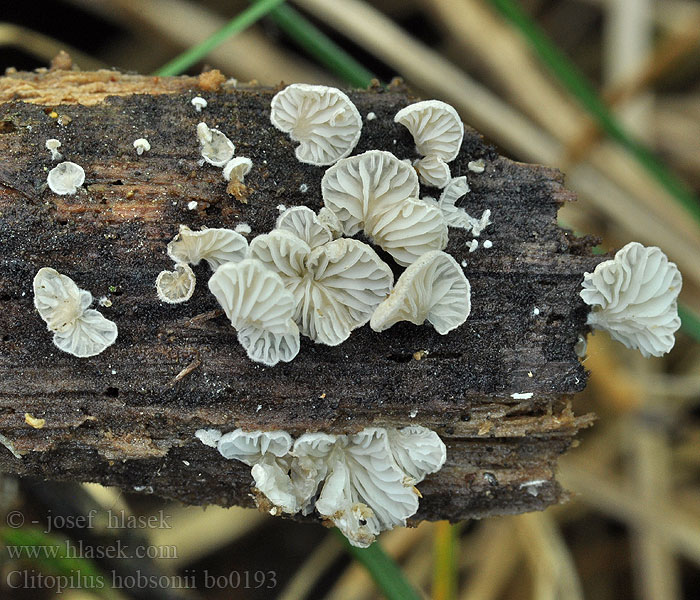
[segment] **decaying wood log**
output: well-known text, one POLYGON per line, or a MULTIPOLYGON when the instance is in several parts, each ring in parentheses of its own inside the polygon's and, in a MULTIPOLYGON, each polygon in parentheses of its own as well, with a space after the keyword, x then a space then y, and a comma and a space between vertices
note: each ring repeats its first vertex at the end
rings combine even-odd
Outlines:
MULTIPOLYGON (((453 176, 467 175, 471 190, 463 203, 472 215, 490 207, 493 224, 480 236, 494 245, 469 253, 465 231, 451 228, 448 252, 462 263, 472 286, 472 313, 464 326, 443 337, 430 328, 401 323, 381 335, 364 326, 338 347, 318 346, 305 339, 296 360, 267 369, 249 360, 206 285, 208 265, 195 268, 199 281, 194 297, 185 305, 160 304, 153 284, 158 273, 172 265, 164 250, 180 225, 234 227, 243 221, 252 227, 251 237, 273 228, 280 204, 319 207, 322 169, 296 161, 293 142, 269 124, 269 104, 276 90, 228 86, 216 75, 162 79, 116 72, 53 71, 9 74, 0 81, 0 430, 6 448, 0 455, 0 470, 58 480, 92 481, 148 492, 194 504, 252 505, 250 468, 225 459, 193 437, 198 428, 284 429, 296 436, 305 431, 354 432, 366 426, 424 425, 437 431, 448 446, 447 465, 420 485, 424 497, 415 519, 459 519, 540 509, 567 497, 554 478, 557 457, 569 447, 577 431, 592 422, 592 415, 574 417, 571 396, 584 388, 587 376, 573 349, 579 333, 585 332, 586 308, 577 296, 582 276, 601 260, 589 251, 594 240, 577 238, 556 226, 558 206, 574 199, 557 171, 504 159, 468 127, 460 156, 451 164, 453 176), (43 265, 53 267, 112 306, 98 308, 119 326, 119 340, 99 356, 81 360, 58 351, 33 306, 32 278, 43 265), (220 169, 201 164, 195 128, 200 119, 225 132, 236 143, 236 153, 255 163, 238 198, 228 194, 220 169), (79 163, 86 171, 86 184, 76 196, 56 196, 45 186, 52 163, 44 141, 58 137, 64 158, 79 163), (131 143, 142 136, 149 140, 153 149, 138 157, 131 143), (199 115, 189 101, 199 93, 210 102, 199 115), (484 173, 469 172, 468 161, 484 158, 484 173), (42 428, 31 427, 24 413, 46 421, 42 428), (512 393, 533 392, 530 399, 513 399, 512 393)), ((393 115, 410 101, 401 85, 349 93, 363 117, 374 111, 376 119, 366 120, 356 153, 371 149, 389 150, 404 159, 417 156, 409 131, 393 122, 393 115)))

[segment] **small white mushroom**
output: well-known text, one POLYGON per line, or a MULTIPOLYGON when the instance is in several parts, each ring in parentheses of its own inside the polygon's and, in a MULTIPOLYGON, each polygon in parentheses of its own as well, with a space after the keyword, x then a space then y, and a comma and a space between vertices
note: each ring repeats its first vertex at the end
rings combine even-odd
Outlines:
POLYGON ((196 111, 196 112, 201 113, 203 108, 206 108, 208 103, 205 99, 199 96, 195 96, 191 101, 191 103, 194 107, 196 111))
POLYGON ((482 173, 485 169, 485 163, 484 159, 480 159, 468 162, 468 169, 475 173, 482 173))
POLYGON ((66 161, 59 164, 48 172, 47 181, 50 190, 59 195, 70 195, 75 194, 78 188, 83 185, 85 178, 85 173, 82 167, 72 162, 66 161))
MULTIPOLYGON (((394 276, 390 269, 369 246, 359 241, 345 238, 330 241, 330 232, 326 231, 325 243, 313 247, 298 235, 317 241, 320 234, 302 230, 297 234, 291 232, 298 231, 292 217, 303 218, 304 212, 298 211, 283 219, 282 225, 289 225, 291 229, 277 229, 268 234, 259 236, 251 242, 250 255, 264 263, 266 267, 278 273, 287 289, 294 295, 295 305, 294 319, 302 333, 317 342, 333 346, 341 343, 350 336, 351 331, 367 322, 375 308, 390 291, 394 276)), ((305 209, 314 216, 313 210, 305 209)))
POLYGON ((56 139, 47 139, 45 145, 46 149, 51 152, 51 160, 54 161, 61 160, 62 156, 58 149, 61 145, 60 141, 56 139))
POLYGON ((158 297, 162 303, 177 304, 185 302, 190 299, 195 289, 196 279, 193 271, 186 263, 177 263, 173 271, 162 271, 158 276, 156 280, 156 288, 158 297))
POLYGON ((136 149, 137 155, 141 156, 145 151, 150 151, 151 147, 150 143, 144 138, 137 138, 133 143, 134 148, 136 149))
POLYGON ((413 169, 390 153, 376 150, 341 160, 327 170, 322 180, 322 193, 325 206, 335 213, 346 235, 355 235, 361 228, 377 244, 390 253, 400 265, 407 266, 422 254, 431 250, 440 250, 446 246, 448 237, 447 226, 439 208, 435 205, 418 198, 419 188, 418 179, 413 169))
POLYGON ((492 248, 493 244, 494 243, 490 240, 485 240, 483 243, 483 247, 486 249, 488 249, 492 248))
POLYGON ((440 199, 437 203, 431 198, 426 198, 425 200, 435 203, 440 209, 449 227, 460 228, 471 231, 473 235, 478 236, 485 227, 489 224, 490 210, 485 210, 480 220, 469 215, 464 208, 457 207, 456 202, 471 190, 470 189, 465 176, 461 176, 450 180, 441 193, 440 199))
POLYGON ((44 267, 37 272, 33 282, 35 308, 47 325, 48 329, 54 333, 53 343, 61 350, 81 358, 97 355, 113 343, 117 337, 117 327, 115 323, 105 318, 99 311, 88 308, 92 302, 92 295, 87 291, 79 289, 73 280, 51 268, 44 267))
POLYGON ((209 280, 209 287, 238 333, 238 339, 251 360, 273 367, 280 361, 289 362, 296 356, 299 350, 299 329, 292 318, 295 308, 294 298, 291 292, 286 289, 280 276, 265 267, 259 260, 246 259, 238 263, 228 263, 219 267, 209 280))
POLYGON ((223 167, 233 158, 235 150, 235 145, 229 140, 227 136, 217 129, 210 129, 204 122, 200 122, 197 126, 197 135, 200 143, 201 155, 204 160, 214 166, 223 167))
POLYGON ((605 261, 597 265, 593 273, 585 273, 580 296, 592 309, 588 316, 588 323, 591 327, 608 331, 612 338, 630 348, 639 350, 644 357, 661 356, 671 350, 675 342, 674 334, 681 325, 676 302, 682 286, 682 276, 677 268, 658 247, 646 247, 636 242, 631 242, 616 253, 614 259, 605 261))
POLYGON ((450 170, 447 164, 456 158, 461 147, 464 133, 464 126, 456 110, 451 106, 443 102, 435 100, 417 102, 402 109, 395 116, 394 121, 405 126, 413 136, 417 151, 425 158, 419 160, 415 165, 425 183, 440 188, 444 187, 450 180, 450 170))
POLYGON ((204 258, 214 271, 221 265, 228 262, 239 262, 246 257, 248 246, 247 240, 239 233, 229 229, 220 228, 204 229, 200 231, 193 231, 185 225, 180 225, 179 234, 168 244, 167 253, 174 262, 190 264, 196 266, 204 258))
POLYGON ((250 226, 246 223, 239 223, 239 224, 235 226, 234 231, 241 234, 246 235, 250 234, 252 230, 250 226))
POLYGON ((211 428, 209 429, 200 429, 195 432, 195 436, 204 444, 211 447, 217 448, 218 442, 222 436, 222 431, 215 429, 211 428))
POLYGON ((236 157, 227 162, 223 170, 223 176, 226 181, 235 181, 243 183, 245 177, 250 171, 252 167, 252 162, 249 158, 243 157, 236 157))
POLYGON ((328 243, 333 239, 333 235, 330 229, 320 221, 319 217, 309 208, 305 206, 298 206, 288 209, 279 216, 276 222, 276 229, 285 230, 297 236, 312 248, 328 243))
POLYGON ((444 465, 446 458, 446 446, 435 432, 420 426, 409 426, 399 430, 393 429, 387 429, 390 448, 394 459, 403 472, 412 477, 411 486, 420 483, 428 474, 436 472, 444 465))
POLYGON ((335 88, 317 85, 299 84, 291 84, 275 95, 271 103, 271 122, 278 129, 289 134, 291 139, 300 143, 295 152, 298 160, 304 163, 316 165, 329 165, 350 154, 359 140, 362 126, 362 119, 355 106, 345 93, 335 88))
POLYGON ((400 277, 389 297, 378 306, 371 318, 370 325, 373 330, 380 332, 389 328, 399 321, 408 321, 420 326, 427 320, 431 323, 439 334, 444 335, 464 323, 470 312, 470 285, 461 268, 450 255, 439 251, 434 251, 426 254, 408 267, 400 277))

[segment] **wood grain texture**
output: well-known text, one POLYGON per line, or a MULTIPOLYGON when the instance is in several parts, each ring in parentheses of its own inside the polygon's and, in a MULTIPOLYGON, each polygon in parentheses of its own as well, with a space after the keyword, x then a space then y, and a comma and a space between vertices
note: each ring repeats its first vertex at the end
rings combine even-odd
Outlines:
MULTIPOLYGON (((462 203, 473 216, 490 207, 493 224, 480 236, 494 245, 469 254, 465 232, 451 228, 447 251, 462 262, 472 287, 472 314, 462 328, 442 337, 430 327, 401 323, 380 335, 363 326, 339 347, 318 346, 304 338, 296 360, 270 369, 249 361, 206 284, 210 268, 204 263, 194 269, 199 281, 193 298, 184 305, 164 305, 157 300, 154 283, 159 272, 172 266, 164 250, 180 225, 233 227, 246 222, 253 229, 249 239, 274 227, 279 205, 320 207, 321 168, 297 162, 293 143, 269 123, 269 103, 276 90, 220 86, 199 78, 159 79, 110 73, 49 72, 0 77, 0 424, 0 430, 21 459, 2 449, 0 470, 54 479, 90 481, 150 492, 194 504, 250 505, 251 474, 244 464, 225 460, 193 437, 196 428, 284 429, 295 435, 307 431, 354 432, 366 426, 424 425, 438 431, 448 446, 447 465, 420 485, 424 497, 416 519, 460 519, 541 509, 566 497, 554 478, 557 458, 593 416, 574 417, 570 398, 585 386, 586 374, 573 348, 585 325, 586 308, 578 297, 580 281, 602 258, 590 255, 591 239, 577 239, 556 225, 558 206, 573 199, 556 170, 513 162, 500 156, 468 127, 459 157, 451 164, 453 176, 466 175, 472 190, 462 203), (95 358, 78 359, 58 351, 33 306, 32 277, 42 266, 51 266, 113 305, 98 309, 120 326, 117 343, 95 358), (227 193, 220 169, 201 164, 195 128, 200 120, 225 132, 236 145, 236 154, 253 159, 243 202, 227 193), (59 138, 64 159, 79 163, 86 171, 86 185, 74 196, 56 196, 46 186, 46 174, 53 165, 44 144, 47 138, 59 138), (149 140, 153 149, 137 157, 131 143, 142 136, 149 140), (189 102, 197 93, 207 99, 209 106, 199 115, 189 102), (481 157, 486 161, 485 173, 471 173, 466 164, 481 157), (25 422, 25 413, 47 420, 43 429, 34 429, 25 422), (542 479, 535 496, 524 483, 542 479), (531 400, 512 399, 517 392, 533 392, 531 400)), ((417 157, 409 132, 392 121, 395 112, 413 100, 396 84, 388 89, 348 92, 363 117, 374 111, 376 119, 366 121, 355 154, 370 149, 389 150, 401 158, 417 157)), ((440 192, 422 188, 425 196, 440 192)))

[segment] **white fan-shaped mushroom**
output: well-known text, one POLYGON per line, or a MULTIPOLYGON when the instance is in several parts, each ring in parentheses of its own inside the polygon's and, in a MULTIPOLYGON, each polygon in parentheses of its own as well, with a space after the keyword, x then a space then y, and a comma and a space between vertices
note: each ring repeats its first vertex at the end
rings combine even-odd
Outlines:
POLYGON ((235 150, 235 145, 220 131, 216 129, 210 128, 204 122, 200 122, 197 126, 197 135, 200 143, 201 155, 206 162, 218 167, 223 167, 233 158, 235 150))
POLYGON ((346 235, 352 236, 365 227, 366 221, 374 215, 378 215, 409 198, 417 198, 419 194, 419 182, 414 169, 389 152, 373 150, 340 161, 326 171, 322 180, 322 194, 325 206, 335 213, 341 224, 346 235))
POLYGON ((416 166, 426 184, 441 188, 445 186, 450 180, 450 170, 447 164, 456 158, 461 147, 464 133, 464 126, 456 110, 451 106, 443 102, 435 100, 417 102, 402 109, 395 116, 394 121, 405 126, 413 136, 418 153, 425 157, 417 162, 416 166))
POLYGON ((403 472, 412 478, 412 484, 421 482, 428 474, 436 472, 442 468, 446 459, 446 446, 435 432, 420 426, 409 426, 399 430, 393 429, 387 430, 391 450, 394 459, 403 472))
POLYGON ((115 323, 107 319, 95 309, 87 309, 92 302, 92 295, 87 291, 79 289, 72 279, 50 268, 44 267, 37 272, 33 282, 35 306, 41 317, 47 324, 48 329, 54 332, 54 344, 61 350, 82 358, 97 355, 116 341, 118 331, 115 323))
POLYGON ((299 459, 303 456, 307 464, 314 465, 316 473, 327 473, 314 507, 319 513, 334 523, 355 546, 368 547, 381 531, 406 524, 406 520, 418 510, 418 496, 414 488, 406 483, 406 474, 401 471, 393 459, 385 429, 368 428, 353 436, 337 436, 332 444, 331 438, 313 439, 319 434, 304 434, 296 441, 292 453, 299 459))
POLYGON ((244 157, 235 157, 227 162, 223 170, 223 176, 226 181, 237 181, 242 183, 245 177, 250 171, 252 167, 252 163, 251 159, 244 157))
POLYGON ((417 198, 409 198, 402 203, 394 206, 382 213, 371 215, 365 226, 365 231, 372 241, 389 253, 400 266, 407 266, 429 251, 445 249, 448 241, 448 229, 443 215, 440 209, 433 204, 417 198))
POLYGON ((292 439, 286 431, 258 431, 248 432, 238 429, 222 436, 218 442, 218 450, 225 458, 238 460, 252 467, 251 472, 256 486, 274 505, 291 514, 298 512, 300 508, 292 483, 288 475, 289 465, 286 457, 291 449, 292 439))
POLYGON ((185 263, 177 263, 173 271, 162 271, 158 276, 156 280, 156 289, 158 297, 161 302, 172 304, 182 303, 190 299, 194 291, 196 283, 196 278, 191 268, 185 263))
POLYGON ((179 233, 167 246, 168 255, 174 262, 198 265, 203 258, 214 271, 222 264, 230 262, 239 262, 247 256, 248 241, 241 234, 229 229, 220 228, 204 229, 200 231, 193 231, 185 225, 180 225, 179 233))
POLYGON ((292 140, 300 142, 295 152, 298 160, 304 163, 316 165, 329 165, 350 154, 359 140, 362 126, 361 116, 346 94, 335 88, 323 86, 303 84, 292 84, 275 95, 271 103, 271 122, 278 129, 289 134, 292 140))
POLYGON ((289 209, 282 213, 278 218, 276 224, 277 229, 289 231, 307 243, 311 249, 329 242, 333 239, 332 231, 321 222, 315 212, 309 208, 304 206, 297 206, 289 209))
POLYGON ((400 321, 408 321, 417 325, 422 325, 426 319, 431 323, 439 334, 443 335, 464 323, 470 312, 470 285, 461 268, 450 255, 439 251, 433 251, 422 256, 405 270, 388 298, 378 306, 371 319, 370 326, 376 331, 384 331, 400 321))
POLYGON ((228 263, 219 267, 209 281, 209 287, 237 331, 239 341, 253 361, 273 366, 280 361, 289 362, 296 356, 299 350, 299 331, 292 317, 294 313, 294 297, 285 287, 280 276, 266 268, 260 260, 246 259, 239 263, 228 263))
POLYGON ((436 156, 432 155, 415 161, 414 160, 413 165, 418 172, 423 183, 430 186, 438 188, 443 188, 448 184, 451 179, 451 171, 449 165, 442 159, 436 156))
POLYGON ((295 305, 294 319, 302 333, 316 342, 334 346, 348 338, 352 330, 366 323, 371 316, 374 309, 390 291, 394 276, 390 269, 369 246, 356 240, 342 238, 311 249, 308 244, 288 231, 275 230, 269 234, 258 236, 251 244, 251 256, 261 261, 269 268, 279 273, 286 287, 294 295, 295 305))
POLYGON ((78 188, 83 185, 85 178, 85 173, 82 167, 72 162, 67 161, 60 163, 48 172, 47 181, 50 190, 59 195, 70 195, 75 194, 78 188))
POLYGON ((247 432, 239 428, 223 435, 218 440, 217 447, 221 455, 225 458, 238 460, 250 466, 258 462, 267 454, 271 454, 277 457, 284 457, 290 452, 292 445, 292 438, 287 432, 278 430, 274 431, 255 431, 247 432))
POLYGON ((618 251, 613 259, 599 263, 593 273, 585 273, 580 295, 587 304, 594 307, 588 317, 588 324, 594 328, 607 330, 612 338, 622 343, 628 348, 637 349, 646 357, 663 355, 671 350, 675 342, 674 335, 681 323, 678 315, 677 300, 682 284, 682 277, 675 264, 669 261, 664 253, 657 247, 646 247, 636 242, 631 242, 618 251))

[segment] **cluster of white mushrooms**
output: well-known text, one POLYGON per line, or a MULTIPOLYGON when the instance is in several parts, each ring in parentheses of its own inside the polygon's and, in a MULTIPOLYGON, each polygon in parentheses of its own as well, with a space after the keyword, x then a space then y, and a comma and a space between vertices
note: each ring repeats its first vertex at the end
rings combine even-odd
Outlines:
POLYGON ((418 425, 399 429, 367 428, 353 435, 337 435, 322 433, 305 433, 295 440, 285 431, 259 431, 247 432, 239 429, 223 435, 216 429, 198 430, 195 434, 204 444, 214 447, 226 458, 238 460, 250 466, 256 489, 267 499, 271 514, 310 514, 314 511, 338 527, 353 545, 367 548, 381 531, 406 525, 406 520, 417 512, 420 494, 415 486, 429 474, 436 472, 444 465, 447 449, 436 433, 418 425))
MULTIPOLYGON (((300 333, 321 344, 335 346, 346 340, 353 330, 369 322, 374 331, 383 331, 398 322, 430 323, 443 335, 464 323, 470 313, 470 285, 458 263, 443 251, 448 242, 448 226, 464 228, 478 235, 490 224, 490 210, 476 220, 455 203, 470 190, 465 177, 451 178, 448 162, 457 156, 463 139, 463 125, 452 107, 437 101, 419 102, 399 111, 395 120, 409 127, 426 164, 439 163, 445 176, 438 182, 443 189, 440 199, 421 198, 417 170, 428 184, 436 185, 427 168, 396 157, 390 152, 375 150, 349 157, 360 137, 363 120, 346 94, 334 88, 299 84, 289 86, 274 96, 271 105, 271 122, 299 143, 295 152, 299 161, 320 166, 331 165, 322 177, 321 190, 324 206, 318 214, 303 205, 282 212, 274 229, 253 239, 248 247, 245 237, 228 229, 206 229, 194 233, 184 226, 167 249, 177 268, 160 274, 157 281, 158 298, 168 303, 186 302, 194 287, 194 276, 188 265, 206 258, 215 271, 208 285, 237 331, 238 338, 252 360, 269 366, 290 361, 298 354, 300 333), (361 231, 374 244, 386 251, 399 265, 407 268, 394 287, 393 273, 369 244, 350 238, 361 231), (235 253, 226 254, 231 243, 235 253)), ((197 128, 204 160, 216 166, 230 165, 235 147, 225 135, 200 123, 197 128)))
MULTIPOLYGON (((213 271, 208 286, 237 332, 238 339, 251 360, 269 366, 293 360, 300 350, 300 334, 329 347, 340 344, 365 323, 379 333, 404 320, 420 326, 428 321, 441 336, 464 324, 471 311, 470 284, 456 260, 445 252, 449 227, 467 229, 476 239, 491 223, 490 209, 475 219, 456 203, 470 190, 465 176, 452 178, 449 163, 458 156, 465 131, 454 108, 437 100, 414 103, 399 111, 393 120, 409 129, 421 158, 413 162, 376 149, 351 157, 362 131, 362 117, 347 95, 334 88, 294 83, 275 95, 271 104, 271 123, 298 144, 295 151, 299 161, 327 168, 321 182, 322 207, 318 213, 303 205, 283 210, 273 229, 249 242, 240 232, 251 233, 248 225, 240 224, 236 231, 217 227, 194 232, 184 224, 166 249, 175 269, 159 273, 155 284, 160 301, 176 305, 191 299, 196 284, 192 267, 205 260, 213 271), (361 232, 405 269, 395 284, 392 271, 370 245, 352 237, 361 232), (422 183, 442 190, 439 199, 420 196, 419 176, 422 183)), ((317 513, 335 524, 355 546, 368 546, 380 531, 404 524, 418 509, 419 492, 414 486, 445 463, 445 446, 436 433, 418 426, 399 429, 368 428, 354 435, 307 433, 294 440, 285 432, 198 430, 195 435, 204 443, 217 448, 223 456, 249 464, 257 490, 267 499, 273 514, 317 513)), ((682 284, 679 271, 658 248, 631 243, 584 277, 581 297, 592 308, 587 321, 592 328, 608 330, 613 338, 647 356, 659 356, 671 350, 678 327, 677 298, 682 284)), ((116 341, 117 326, 89 307, 93 296, 51 268, 41 268, 34 280, 35 305, 61 350, 80 357, 94 356, 116 341)), ((224 133, 201 122, 196 126, 202 161, 221 168, 229 185, 240 184, 253 165, 249 158, 234 156, 235 146, 224 133)), ((47 182, 54 194, 75 194, 86 175, 78 164, 63 161, 49 172, 47 182)), ((46 141, 54 161, 61 159, 59 140, 46 141)), ((469 162, 468 170, 480 174, 487 167, 482 159, 469 162)), ((151 148, 143 137, 133 143, 139 155, 151 148)), ((203 97, 191 100, 198 113, 208 105, 203 97)), ((471 253, 478 247, 477 239, 466 243, 471 253)), ((512 394, 513 398, 531 398, 530 394, 512 394)))

